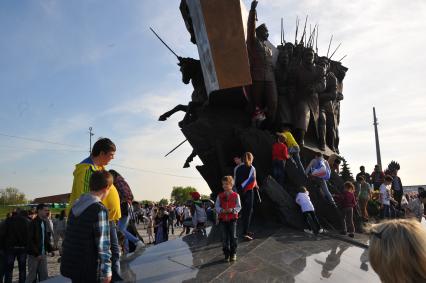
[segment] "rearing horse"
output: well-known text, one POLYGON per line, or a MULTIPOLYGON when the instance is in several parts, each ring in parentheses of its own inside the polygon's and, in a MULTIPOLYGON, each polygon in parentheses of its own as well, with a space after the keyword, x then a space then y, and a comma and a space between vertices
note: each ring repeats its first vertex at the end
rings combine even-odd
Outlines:
POLYGON ((163 114, 159 117, 159 121, 164 121, 178 111, 182 111, 186 112, 185 116, 183 120, 178 123, 181 128, 197 119, 197 113, 200 108, 207 102, 208 98, 205 87, 204 82, 200 61, 192 58, 179 58, 179 62, 180 70, 182 74, 182 83, 187 84, 192 83, 194 89, 191 96, 191 100, 188 105, 184 105, 180 104, 168 111, 163 114))

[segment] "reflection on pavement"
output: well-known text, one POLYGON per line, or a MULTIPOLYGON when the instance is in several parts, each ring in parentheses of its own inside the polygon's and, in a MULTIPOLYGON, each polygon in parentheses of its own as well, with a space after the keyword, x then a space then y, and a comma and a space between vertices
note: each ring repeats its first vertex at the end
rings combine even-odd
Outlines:
MULTIPOLYGON (((255 232, 257 238, 250 242, 240 242, 237 254, 238 258, 236 263, 224 263, 218 229, 209 228, 207 237, 200 235, 190 235, 147 248, 141 255, 130 262, 122 262, 122 272, 126 282, 289 282, 367 282, 372 283, 381 281, 368 264, 368 252, 364 249, 347 242, 334 239, 324 235, 317 237, 293 230, 283 229, 263 229, 255 232)), ((61 280, 52 282, 65 282, 61 280)))

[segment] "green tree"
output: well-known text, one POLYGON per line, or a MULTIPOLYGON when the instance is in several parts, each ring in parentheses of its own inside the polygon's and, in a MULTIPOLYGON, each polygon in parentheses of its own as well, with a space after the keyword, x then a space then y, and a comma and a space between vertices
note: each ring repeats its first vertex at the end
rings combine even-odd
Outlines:
POLYGON ((139 202, 142 206, 149 205, 155 202, 148 200, 143 200, 139 202))
POLYGON ((201 199, 204 199, 202 200, 207 199, 205 200, 211 199, 211 196, 209 195, 201 195, 201 199))
POLYGON ((7 205, 26 204, 27 200, 24 193, 20 192, 17 188, 9 187, 0 190, 0 204, 3 205, 7 205))
POLYGON ((171 195, 171 201, 179 204, 184 204, 187 200, 191 200, 191 196, 190 193, 198 191, 193 187, 186 187, 176 186, 178 187, 173 187, 173 189, 171 195))
POLYGON ((353 174, 352 173, 349 165, 345 158, 341 158, 343 159, 342 168, 341 172, 340 173, 341 178, 346 182, 348 181, 353 182, 354 182, 353 174))
POLYGON ((159 201, 158 205, 159 203, 159 206, 167 206, 169 203, 168 199, 164 198, 163 198, 159 201))

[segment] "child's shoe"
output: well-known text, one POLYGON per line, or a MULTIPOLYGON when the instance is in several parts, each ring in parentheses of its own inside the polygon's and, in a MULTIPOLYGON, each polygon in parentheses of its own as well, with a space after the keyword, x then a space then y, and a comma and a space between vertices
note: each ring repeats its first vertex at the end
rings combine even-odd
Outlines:
POLYGON ((234 262, 238 259, 237 258, 236 254, 233 254, 230 259, 230 261, 234 262))

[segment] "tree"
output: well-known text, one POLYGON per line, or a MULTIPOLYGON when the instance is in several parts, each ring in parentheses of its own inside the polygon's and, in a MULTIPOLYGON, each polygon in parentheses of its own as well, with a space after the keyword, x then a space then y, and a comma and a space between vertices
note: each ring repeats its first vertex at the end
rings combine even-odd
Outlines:
POLYGON ((205 200, 211 199, 211 196, 209 195, 201 195, 201 199, 204 199, 202 200, 207 199, 205 200))
POLYGON ((169 202, 168 199, 162 198, 159 202, 159 206, 167 206, 169 202))
POLYGON ((350 167, 346 159, 342 158, 343 160, 342 169, 340 173, 341 178, 346 182, 348 181, 353 182, 354 182, 353 174, 351 172, 350 167))
POLYGON ((20 192, 17 188, 9 187, 8 188, 2 189, 0 191, 0 204, 5 205, 27 204, 27 201, 24 193, 20 192))
POLYGON ((186 187, 176 186, 178 187, 173 187, 173 189, 171 195, 171 201, 179 204, 184 204, 186 201, 191 200, 191 196, 190 193, 198 191, 193 187, 186 187))
POLYGON ((155 202, 148 200, 143 200, 139 202, 142 206, 150 205, 151 204, 155 202))

